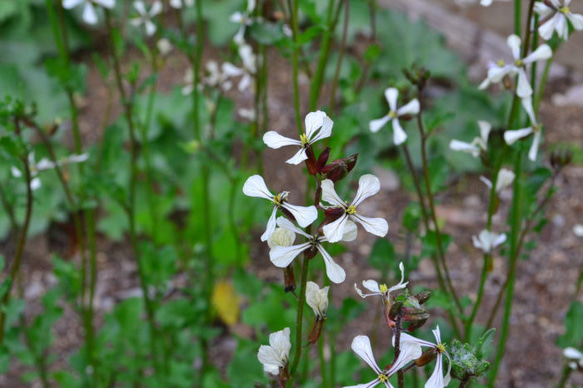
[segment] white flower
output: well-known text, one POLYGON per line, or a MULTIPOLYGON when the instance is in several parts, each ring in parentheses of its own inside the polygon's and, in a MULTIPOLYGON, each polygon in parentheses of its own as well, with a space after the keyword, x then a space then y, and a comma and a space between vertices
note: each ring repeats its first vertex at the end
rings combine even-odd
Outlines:
MULTIPOLYGON (((276 246, 271 249, 269 255, 271 260, 274 265, 281 268, 285 268, 289 266, 295 258, 303 252, 309 249, 316 249, 323 257, 326 269, 326 273, 329 279, 335 283, 342 283, 345 279, 346 275, 344 270, 335 262, 327 251, 323 248, 322 243, 328 241, 325 236, 314 235, 312 236, 298 228, 285 218, 279 217, 277 221, 278 226, 290 230, 307 238, 307 242, 298 245, 288 246, 276 246)), ((356 237, 356 225, 352 222, 346 225, 345 233, 342 237, 342 241, 353 241, 356 237)))
POLYGON ((280 373, 280 369, 284 369, 287 365, 289 360, 289 353, 291 348, 290 335, 290 328, 286 328, 282 330, 269 335, 269 345, 261 345, 257 354, 258 360, 264 365, 264 371, 273 375, 277 375, 280 373))
MULTIPOLYGON (((475 4, 479 1, 477 0, 455 0, 455 2, 459 5, 463 5, 461 6, 475 4)), ((494 0, 484 0, 480 0, 479 2, 481 6, 487 7, 491 5, 492 4, 494 0)), ((509 0, 495 0, 496 1, 511 1, 509 0)))
MULTIPOLYGON (((430 342, 418 339, 408 334, 402 332, 400 335, 400 346, 401 350, 405 348, 408 352, 410 348, 416 349, 414 348, 429 347, 435 349, 437 356, 436 365, 432 374, 426 383, 424 388, 442 388, 448 385, 450 381, 451 361, 449 355, 445 349, 445 345, 441 341, 439 326, 437 326, 435 330, 432 331, 436 340, 435 344, 430 342), (443 372, 443 355, 445 354, 449 361, 448 370, 444 376, 443 372)), ((395 339, 393 336, 393 342, 395 339)))
POLYGON ((157 28, 155 24, 150 20, 162 12, 162 3, 159 1, 154 2, 149 11, 147 10, 145 5, 143 1, 134 1, 133 5, 135 10, 138 12, 138 17, 130 20, 131 24, 136 27, 143 25, 145 29, 146 35, 151 36, 155 33, 157 28))
POLYGON ((470 153, 475 157, 478 157, 482 151, 487 151, 487 145, 489 134, 491 130, 491 124, 485 121, 477 121, 480 128, 480 137, 476 137, 471 143, 464 142, 456 140, 451 140, 449 145, 450 149, 456 151, 460 151, 470 153))
POLYGON ((526 128, 505 131, 504 136, 505 142, 509 145, 511 145, 517 141, 534 133, 533 141, 528 154, 530 160, 535 162, 542 135, 542 126, 537 122, 532 103, 532 99, 530 96, 521 99, 521 102, 531 121, 531 126, 526 128))
POLYGON ((275 229, 277 209, 281 208, 286 210, 293 216, 300 226, 305 227, 314 222, 319 215, 315 206, 304 207, 292 205, 286 202, 289 192, 285 191, 276 195, 272 194, 267 187, 262 176, 254 175, 247 179, 243 187, 243 193, 248 196, 268 199, 273 203, 274 207, 268 222, 266 230, 261 237, 261 241, 266 241, 275 229))
POLYGON ((306 302, 312 309, 317 318, 321 320, 326 317, 326 312, 329 303, 328 299, 328 295, 329 287, 323 287, 321 290, 315 282, 308 281, 306 287, 306 302))
MULTIPOLYGON (((228 62, 223 63, 220 67, 217 62, 211 60, 205 64, 206 72, 205 76, 201 80, 203 84, 212 88, 217 87, 221 88, 225 92, 230 90, 233 85, 231 78, 242 75, 244 71, 228 62)), ((187 95, 193 92, 194 88, 194 75, 192 69, 188 69, 184 77, 184 81, 185 85, 182 89, 183 95, 187 95)))
POLYGON ((180 9, 184 7, 190 7, 194 6, 195 0, 170 0, 169 5, 170 3, 170 6, 176 9, 180 9))
POLYGON ((385 371, 380 368, 375 360, 369 337, 363 335, 359 335, 353 339, 351 346, 352 350, 376 372, 377 378, 369 383, 357 385, 343 388, 372 388, 382 383, 389 388, 393 388, 389 381, 389 377, 394 374, 412 360, 419 358, 422 354, 421 347, 409 347, 405 349, 401 348, 401 353, 397 361, 393 364, 389 370, 385 371))
POLYGON ((162 56, 166 56, 172 51, 173 47, 173 46, 169 40, 165 38, 161 38, 156 44, 156 46, 158 50, 162 56))
MULTIPOLYGON (((512 184, 515 178, 515 174, 510 170, 502 168, 499 172, 496 184, 496 190, 495 188, 496 193, 499 193, 512 184)), ((492 189, 492 182, 483 176, 481 176, 480 179, 488 188, 492 189)))
MULTIPOLYGON (((37 176, 39 172, 55 168, 57 166, 62 166, 68 164, 85 162, 88 158, 88 154, 72 155, 59 160, 55 163, 46 158, 42 158, 39 162, 35 161, 34 151, 28 154, 28 161, 31 177, 30 188, 35 191, 43 185, 39 177, 37 176)), ((23 173, 17 168, 15 166, 11 166, 11 172, 13 177, 18 178, 22 177, 23 173)))
POLYGON ((534 3, 534 10, 539 15, 541 22, 538 29, 540 36, 546 40, 550 40, 555 30, 561 39, 567 39, 569 31, 568 20, 572 23, 574 30, 583 30, 583 15, 577 14, 573 14, 569 8, 571 0, 550 0, 546 3, 542 1, 534 3))
POLYGON ((576 236, 581 237, 583 237, 583 224, 578 224, 573 227, 573 232, 576 236))
POLYGON ((289 247, 289 246, 293 245, 296 236, 294 232, 291 230, 279 227, 277 227, 268 239, 267 241, 269 248, 273 248, 277 246, 289 247))
POLYGON ((275 149, 286 146, 299 146, 300 148, 293 157, 287 160, 286 163, 297 165, 308 158, 306 153, 306 149, 319 140, 330 137, 332 132, 333 122, 323 111, 309 112, 305 118, 305 133, 300 135, 300 140, 293 139, 285 137, 274 131, 266 132, 263 137, 264 143, 269 147, 275 149))
POLYGON ((571 361, 568 366, 572 369, 583 369, 583 353, 582 353, 576 349, 571 347, 568 347, 564 349, 563 353, 564 357, 571 361))
POLYGON ((359 187, 353 200, 349 205, 340 198, 336 192, 332 181, 327 179, 322 182, 322 200, 331 204, 332 206, 344 209, 344 213, 336 220, 324 226, 323 231, 329 242, 338 242, 342 237, 346 223, 349 219, 362 225, 367 232, 380 237, 386 236, 389 228, 387 221, 381 218, 371 218, 360 215, 357 210, 358 206, 366 199, 378 193, 380 189, 380 181, 376 176, 369 174, 361 176, 359 180, 359 187))
POLYGON ((233 76, 242 75, 242 77, 239 83, 238 88, 241 92, 249 88, 251 81, 252 76, 256 73, 256 57, 252 50, 251 46, 247 44, 241 44, 238 48, 238 52, 243 64, 243 68, 241 69, 235 68, 239 70, 239 74, 233 76))
POLYGON ((404 142, 407 138, 406 134, 399 122, 399 117, 404 115, 417 114, 419 113, 420 107, 418 100, 414 99, 405 105, 397 109, 398 90, 395 88, 389 88, 385 90, 385 97, 389 105, 390 110, 387 115, 379 119, 374 120, 369 123, 370 131, 375 132, 379 131, 387 122, 392 121, 393 123, 393 140, 395 145, 398 145, 404 142))
POLYGON ((357 293, 363 298, 376 295, 383 297, 385 300, 390 302, 390 294, 395 291, 406 288, 409 282, 404 282, 405 277, 404 274, 404 266, 402 262, 398 265, 401 272, 401 278, 400 282, 396 285, 389 288, 384 284, 379 285, 375 280, 367 280, 362 282, 363 287, 368 290, 372 292, 368 294, 363 293, 354 283, 354 287, 357 293))
POLYGON ((507 64, 502 60, 490 63, 487 77, 478 88, 482 89, 486 88, 492 83, 499 83, 507 75, 513 75, 518 74, 518 82, 516 90, 516 95, 522 98, 532 95, 533 92, 526 73, 525 66, 534 62, 550 58, 553 54, 551 49, 548 45, 544 44, 540 46, 533 52, 524 58, 521 58, 521 40, 519 36, 515 35, 510 35, 507 39, 507 43, 511 50, 513 58, 512 64, 507 64))
POLYGON ((95 9, 95 5, 99 5, 105 8, 112 9, 115 5, 115 0, 63 0, 62 4, 65 9, 71 9, 80 5, 84 4, 82 19, 88 24, 95 25, 98 21, 97 14, 95 9))
POLYGON ((250 16, 254 10, 256 6, 256 0, 248 0, 247 7, 245 12, 236 12, 230 16, 229 20, 240 25, 239 30, 232 40, 238 45, 244 45, 244 35, 247 27, 252 25, 253 21, 250 16))
POLYGON ((486 230, 482 230, 478 237, 472 236, 473 245, 477 248, 482 250, 485 253, 489 253, 498 246, 506 241, 506 234, 500 234, 486 230))

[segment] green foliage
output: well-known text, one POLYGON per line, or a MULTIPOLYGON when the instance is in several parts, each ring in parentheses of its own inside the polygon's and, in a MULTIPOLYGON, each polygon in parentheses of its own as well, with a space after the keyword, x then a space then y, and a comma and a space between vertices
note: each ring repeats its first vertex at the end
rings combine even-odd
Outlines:
POLYGON ((563 348, 583 343, 583 328, 580 323, 583 322, 583 303, 574 300, 570 305, 565 318, 564 323, 566 330, 564 334, 558 338, 558 344, 563 348))

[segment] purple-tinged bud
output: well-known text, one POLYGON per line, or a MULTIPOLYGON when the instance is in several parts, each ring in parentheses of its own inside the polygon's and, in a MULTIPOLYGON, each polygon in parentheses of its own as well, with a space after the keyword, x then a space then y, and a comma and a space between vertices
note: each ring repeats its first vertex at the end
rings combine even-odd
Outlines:
POLYGON ((355 166, 358 158, 358 154, 354 154, 350 156, 345 158, 335 160, 323 167, 320 172, 324 177, 326 179, 330 179, 335 183, 341 180, 349 174, 355 166))

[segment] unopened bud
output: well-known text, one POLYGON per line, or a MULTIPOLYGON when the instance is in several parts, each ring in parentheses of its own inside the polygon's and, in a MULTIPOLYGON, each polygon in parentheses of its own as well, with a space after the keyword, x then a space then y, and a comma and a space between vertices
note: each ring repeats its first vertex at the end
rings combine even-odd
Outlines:
POLYGON ((277 227, 274 231, 270 236, 267 242, 269 247, 272 249, 277 246, 288 247, 293 245, 296 236, 294 232, 290 230, 283 228, 277 227))
POLYGON ((321 334, 324 323, 325 322, 325 318, 321 318, 315 317, 313 325, 308 336, 308 343, 313 344, 317 343, 321 334))
POLYGON ((555 170, 559 170, 571 163, 573 155, 572 151, 568 149, 557 149, 552 152, 550 156, 550 164, 555 170))
POLYGON ((296 288, 296 284, 295 277, 293 269, 293 265, 291 265, 283 269, 284 277, 284 290, 286 293, 289 292, 294 292, 296 288))
POLYGON ((425 290, 427 291, 423 291, 415 295, 414 298, 420 303, 418 304, 423 304, 428 301, 432 294, 431 291, 425 290))
POLYGON ((354 154, 345 158, 335 160, 323 167, 320 172, 326 179, 330 179, 335 183, 343 179, 354 168, 358 158, 358 154, 354 154))
POLYGON ((437 350, 434 348, 429 348, 417 359, 415 360, 415 364, 420 367, 427 365, 429 363, 435 359, 437 355, 437 350))

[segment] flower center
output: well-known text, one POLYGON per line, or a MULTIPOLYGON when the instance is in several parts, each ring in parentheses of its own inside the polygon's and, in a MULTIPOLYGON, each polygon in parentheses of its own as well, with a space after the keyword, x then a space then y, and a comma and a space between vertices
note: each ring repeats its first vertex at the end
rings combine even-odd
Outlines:
POLYGON ((496 62, 497 66, 502 67, 506 66, 505 65, 505 64, 504 60, 501 59, 496 62))
POLYGON ((300 133, 300 140, 302 144, 302 147, 304 147, 309 144, 309 140, 306 134, 302 133, 301 135, 300 133))
POLYGON ((379 382, 383 383, 387 383, 389 381, 389 377, 386 375, 382 373, 378 375, 379 382))
POLYGON ((350 205, 345 211, 347 214, 351 215, 355 215, 357 212, 356 207, 354 205, 350 205))
POLYGON ((570 11, 569 7, 565 6, 564 6, 560 8, 559 7, 559 12, 563 14, 567 14, 571 12, 570 11))
POLYGON ((273 197, 273 203, 278 207, 282 205, 286 197, 284 193, 280 193, 273 197))
POLYGON ((440 353, 444 353, 446 351, 445 346, 444 344, 437 344, 436 347, 437 352, 440 353))
POLYGON ((381 293, 383 293, 383 294, 387 292, 388 291, 388 287, 384 284, 381 284, 379 288, 380 288, 381 293))
POLYGON ((524 66, 524 62, 520 59, 519 59, 515 61, 515 65, 518 67, 520 67, 524 66))
POLYGON ((398 116, 396 111, 390 111, 388 114, 389 117, 392 118, 397 118, 398 116))

